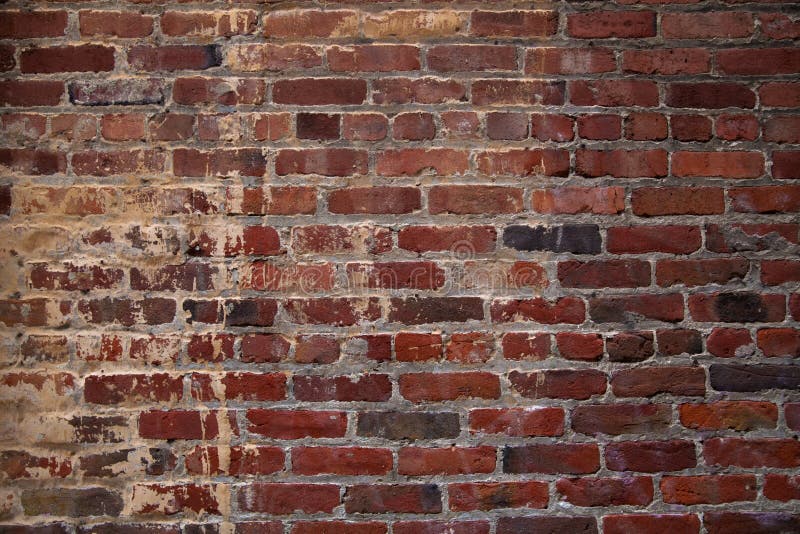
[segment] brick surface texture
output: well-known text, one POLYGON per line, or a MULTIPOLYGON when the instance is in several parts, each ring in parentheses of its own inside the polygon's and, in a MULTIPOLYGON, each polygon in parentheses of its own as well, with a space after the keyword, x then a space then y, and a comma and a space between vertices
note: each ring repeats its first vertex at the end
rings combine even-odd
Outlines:
POLYGON ((0 12, 0 533, 243 534, 800 533, 800 6, 787 0, 646 0, 526 2, 514 0, 322 0, 316 1, 8 0, 0 12))

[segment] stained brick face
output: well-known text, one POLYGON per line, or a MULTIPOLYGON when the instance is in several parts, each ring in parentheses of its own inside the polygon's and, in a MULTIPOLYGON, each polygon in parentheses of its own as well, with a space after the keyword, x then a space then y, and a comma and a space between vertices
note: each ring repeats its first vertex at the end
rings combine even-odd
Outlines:
POLYGON ((3 3, 0 15, 0 533, 426 534, 800 532, 800 81, 800 10, 789 0, 696 0, 525 2, 514 0, 358 0, 271 2, 37 0, 3 3))

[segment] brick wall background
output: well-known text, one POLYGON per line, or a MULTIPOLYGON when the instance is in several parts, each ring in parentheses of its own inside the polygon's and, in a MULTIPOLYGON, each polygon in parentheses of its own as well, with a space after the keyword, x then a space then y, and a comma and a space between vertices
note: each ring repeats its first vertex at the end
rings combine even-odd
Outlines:
POLYGON ((800 366, 798 223, 800 180, 800 8, 792 2, 513 2, 159 2, 5 2, 0 15, 1 226, 0 519, 2 532, 380 534, 800 532, 800 366))

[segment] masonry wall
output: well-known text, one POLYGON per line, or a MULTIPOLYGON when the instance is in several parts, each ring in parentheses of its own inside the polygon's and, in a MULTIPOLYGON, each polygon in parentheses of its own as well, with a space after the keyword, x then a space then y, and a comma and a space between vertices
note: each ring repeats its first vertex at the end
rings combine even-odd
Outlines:
POLYGON ((792 2, 472 2, 132 2, 103 0, 94 2, 5 2, 0 11, 0 166, 0 523, 1 532, 378 534, 645 533, 800 533, 800 322, 800 145, 800 8, 792 2))

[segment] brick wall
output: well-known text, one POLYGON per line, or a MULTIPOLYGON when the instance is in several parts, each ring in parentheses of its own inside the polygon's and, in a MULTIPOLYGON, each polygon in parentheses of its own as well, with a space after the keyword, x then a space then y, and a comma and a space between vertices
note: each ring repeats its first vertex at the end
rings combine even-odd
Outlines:
POLYGON ((800 204, 800 7, 790 2, 666 0, 601 2, 339 1, 173 3, 105 0, 85 3, 9 1, 0 11, 0 166, 0 523, 1 532, 378 534, 645 533, 800 532, 800 365, 800 269, 798 236, 800 204))

